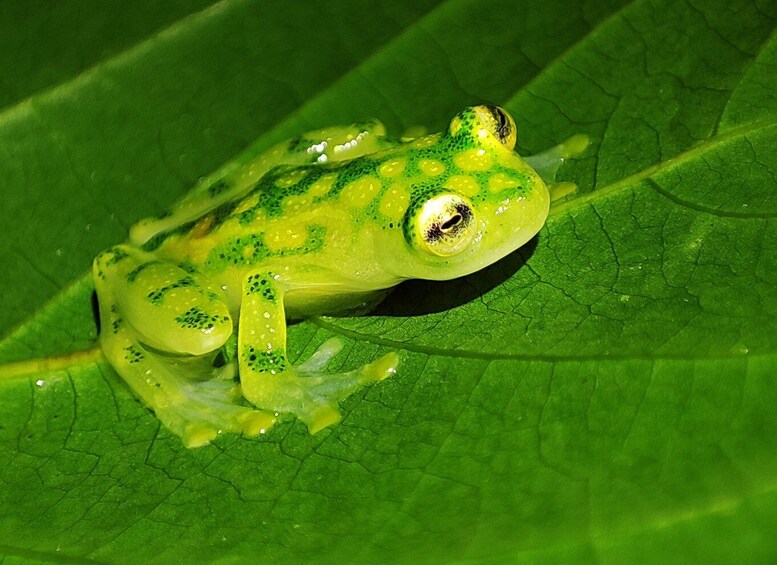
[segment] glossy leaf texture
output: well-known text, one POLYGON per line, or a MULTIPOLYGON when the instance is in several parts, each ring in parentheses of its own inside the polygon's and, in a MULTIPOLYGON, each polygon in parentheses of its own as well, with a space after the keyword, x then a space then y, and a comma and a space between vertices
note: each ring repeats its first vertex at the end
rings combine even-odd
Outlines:
POLYGON ((229 1, 173 4, 165 11, 146 1, 129 8, 72 0, 49 12, 15 1, 1 7, 0 174, 3 185, 0 248, 0 397, 0 553, 16 560, 93 560, 109 563, 271 560, 333 562, 729 562, 770 563, 777 559, 777 385, 777 6, 768 0, 612 0, 605 2, 473 0, 316 3, 229 1), (483 102, 503 104, 517 117, 520 151, 534 153, 581 132, 594 141, 582 158, 563 166, 560 176, 577 183, 580 191, 555 207, 546 227, 532 243, 485 271, 450 283, 403 283, 372 315, 309 320, 291 327, 289 350, 302 359, 333 334, 347 342, 335 365, 353 368, 391 349, 400 351, 399 374, 347 400, 342 424, 312 437, 289 417, 260 439, 221 437, 212 446, 187 451, 139 404, 107 365, 88 352, 97 336, 88 270, 94 254, 125 237, 132 222, 163 209, 197 180, 257 140, 267 144, 302 130, 376 115, 396 133, 414 125, 439 130, 462 106, 483 102), (50 43, 33 44, 19 30, 44 30, 50 43))

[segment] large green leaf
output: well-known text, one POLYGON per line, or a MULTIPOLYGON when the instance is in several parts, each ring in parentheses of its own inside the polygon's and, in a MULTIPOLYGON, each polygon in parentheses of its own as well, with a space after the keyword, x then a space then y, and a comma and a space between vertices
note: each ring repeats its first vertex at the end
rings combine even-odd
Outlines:
POLYGON ((4 199, 0 245, 0 363, 0 553, 26 560, 92 559, 109 562, 268 559, 342 561, 439 561, 773 562, 777 557, 777 386, 777 56, 777 5, 767 0, 552 2, 465 0, 297 5, 241 0, 155 9, 153 1, 122 6, 73 0, 50 12, 7 1, 1 12, 0 162, 4 199), (377 115, 396 132, 417 124, 440 129, 460 106, 485 101, 503 104, 517 116, 520 147, 530 154, 578 132, 590 135, 594 146, 560 173, 580 186, 579 192, 556 208, 537 240, 505 260, 460 282, 404 284, 370 317, 315 319, 292 327, 289 350, 303 358, 334 333, 348 344, 338 363, 353 368, 393 348, 402 356, 398 375, 346 401, 344 422, 311 438, 300 423, 288 418, 259 440, 225 437, 202 449, 186 450, 139 404, 93 349, 96 332, 87 270, 96 252, 124 238, 131 223, 160 209, 258 137, 263 144, 311 127, 377 115), (50 42, 22 40, 43 29, 50 42))

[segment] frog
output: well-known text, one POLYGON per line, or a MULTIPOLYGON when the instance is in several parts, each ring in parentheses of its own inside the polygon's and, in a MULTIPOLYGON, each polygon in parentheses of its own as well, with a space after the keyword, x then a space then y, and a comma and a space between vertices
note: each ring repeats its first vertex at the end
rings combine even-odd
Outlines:
POLYGON ((99 306, 100 344, 105 358, 134 393, 187 448, 206 445, 225 432, 251 437, 266 433, 282 414, 290 413, 302 421, 313 435, 343 418, 338 404, 358 390, 397 373, 399 354, 394 350, 365 365, 339 374, 325 370, 343 346, 340 338, 327 339, 307 360, 293 365, 287 346, 288 320, 341 312, 354 312, 374 306, 391 288, 408 279, 449 280, 476 272, 523 246, 539 232, 547 219, 551 200, 569 192, 570 183, 553 183, 560 163, 584 151, 588 139, 579 135, 538 155, 524 158, 516 152, 516 122, 504 108, 483 104, 458 111, 443 132, 394 138, 377 119, 306 132, 263 150, 256 144, 201 181, 162 215, 140 221, 130 229, 128 241, 103 251, 93 260, 93 277, 99 306))

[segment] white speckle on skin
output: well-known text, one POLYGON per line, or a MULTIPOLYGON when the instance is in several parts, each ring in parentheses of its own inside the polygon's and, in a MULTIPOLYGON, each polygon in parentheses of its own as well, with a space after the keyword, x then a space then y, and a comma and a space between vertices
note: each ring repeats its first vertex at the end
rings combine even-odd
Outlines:
POLYGON ((38 379, 35 383, 37 387, 42 387, 46 385, 46 381, 42 379, 38 379))
POLYGON ((317 153, 321 153, 326 149, 327 145, 327 141, 322 141, 321 143, 317 144, 315 144, 307 148, 306 152, 309 154, 317 153))

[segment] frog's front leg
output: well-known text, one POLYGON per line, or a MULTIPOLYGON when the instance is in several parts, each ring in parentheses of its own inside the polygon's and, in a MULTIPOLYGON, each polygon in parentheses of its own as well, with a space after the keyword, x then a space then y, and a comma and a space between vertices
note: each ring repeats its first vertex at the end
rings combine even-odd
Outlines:
POLYGON ((247 276, 243 284, 242 303, 238 328, 238 354, 242 394, 255 406, 268 410, 293 413, 303 421, 312 434, 340 420, 339 403, 362 385, 382 380, 395 373, 398 360, 397 353, 390 353, 371 363, 353 371, 337 374, 328 374, 320 371, 340 349, 339 340, 329 340, 306 362, 295 367, 289 362, 286 350, 286 322, 283 302, 284 292, 282 282, 270 273, 257 271, 247 276))
POLYGON ((590 141, 587 135, 578 134, 568 139, 560 144, 541 153, 523 158, 539 174, 548 187, 552 203, 576 192, 577 186, 570 182, 556 182, 556 175, 560 166, 568 159, 582 154, 588 146, 590 141))
POLYGON ((100 308, 101 329, 100 342, 106 358, 135 393, 152 409, 163 424, 182 439, 186 447, 196 447, 209 443, 221 430, 255 436, 270 427, 274 420, 273 416, 239 404, 240 391, 233 379, 234 366, 217 369, 212 364, 216 351, 231 337, 232 325, 228 311, 217 295, 193 274, 184 271, 175 265, 159 261, 153 256, 126 245, 119 245, 99 255, 93 265, 100 308))

